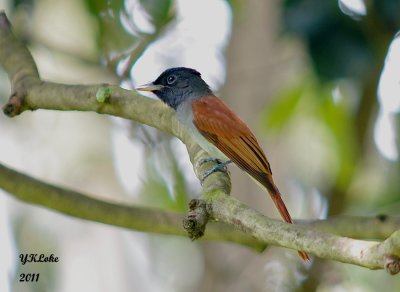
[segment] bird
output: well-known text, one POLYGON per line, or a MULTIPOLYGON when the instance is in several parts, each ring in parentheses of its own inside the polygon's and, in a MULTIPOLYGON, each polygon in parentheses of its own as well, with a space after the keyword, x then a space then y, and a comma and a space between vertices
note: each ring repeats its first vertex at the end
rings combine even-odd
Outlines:
MULTIPOLYGON (((287 209, 280 192, 273 179, 270 165, 265 154, 253 133, 243 120, 220 99, 213 92, 197 70, 184 67, 174 67, 166 70, 153 82, 137 87, 137 91, 148 91, 153 93, 162 101, 175 111, 177 119, 194 139, 218 164, 207 172, 203 178, 218 170, 222 170, 228 164, 232 162, 245 172, 267 191, 284 221, 293 225, 293 221, 287 209)), ((303 251, 297 251, 304 262, 309 260, 308 254, 303 251)))

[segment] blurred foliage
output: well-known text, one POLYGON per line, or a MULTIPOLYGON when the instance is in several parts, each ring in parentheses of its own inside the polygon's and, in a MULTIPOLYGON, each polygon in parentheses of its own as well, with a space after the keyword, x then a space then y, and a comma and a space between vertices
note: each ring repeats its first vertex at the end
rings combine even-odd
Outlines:
MULTIPOLYGON (((290 85, 276 98, 277 102, 264 113, 264 122, 268 128, 282 128, 292 120, 293 115, 304 115, 311 114, 319 123, 324 125, 327 132, 333 139, 334 143, 328 146, 334 148, 340 165, 333 184, 327 187, 326 194, 330 198, 330 214, 342 213, 349 203, 347 190, 364 169, 365 163, 371 159, 371 151, 369 146, 373 144, 373 124, 377 107, 377 87, 385 56, 391 40, 400 26, 400 19, 395 11, 400 11, 400 1, 391 0, 377 1, 366 1, 367 15, 363 16, 349 13, 342 5, 340 9, 337 1, 302 0, 284 0, 282 12, 283 32, 301 39, 306 46, 313 70, 307 79, 290 85), (341 93, 338 100, 334 95, 334 91, 340 88, 340 79, 350 83, 354 94, 341 93), (300 103, 307 108, 302 111, 294 110, 300 103)), ((387 191, 382 189, 378 197, 387 191)), ((394 186, 389 184, 388 190, 394 186)))
MULTIPOLYGON (((295 117, 299 117, 303 120, 307 119, 311 117, 324 127, 335 143, 331 144, 330 146, 334 153, 339 166, 336 182, 340 188, 345 188, 350 182, 357 158, 356 145, 355 138, 353 134, 355 130, 352 126, 351 113, 349 105, 344 98, 332 99, 334 85, 330 83, 323 84, 316 81, 315 77, 311 77, 307 76, 302 82, 293 85, 280 93, 262 114, 262 120, 265 130, 276 132, 282 132, 287 125, 293 121, 295 117)), ((337 86, 336 90, 341 92, 340 94, 347 94, 337 86)))
POLYGON ((278 131, 282 129, 291 119, 296 112, 297 107, 300 101, 303 97, 307 96, 307 85, 303 83, 299 84, 296 84, 286 89, 278 94, 275 99, 275 103, 269 105, 266 112, 263 115, 263 124, 265 128, 271 131, 278 131))
POLYGON ((136 37, 129 33, 123 26, 120 18, 120 14, 126 15, 124 4, 124 1, 119 0, 115 1, 105 1, 87 0, 86 3, 88 7, 88 11, 93 15, 99 27, 98 43, 100 47, 106 55, 115 51, 117 52, 121 52, 126 50, 139 41, 136 37))
POLYGON ((378 46, 386 49, 385 42, 380 42, 381 38, 388 35, 393 36, 400 25, 398 14, 400 10, 400 1, 392 0, 368 1, 368 16, 357 21, 341 12, 336 1, 302 0, 284 0, 283 21, 285 31, 300 36, 307 45, 312 62, 318 77, 324 80, 329 80, 348 77, 355 79, 362 79, 367 78, 369 73, 381 65, 376 57, 378 46))
POLYGON ((126 75, 129 70, 144 51, 148 44, 155 40, 160 33, 175 17, 172 0, 153 0, 149 1, 141 0, 136 3, 140 5, 140 9, 144 9, 147 15, 146 19, 153 27, 152 32, 144 32, 136 23, 133 16, 132 10, 139 7, 126 7, 126 1, 120 0, 111 1, 105 0, 85 0, 89 11, 94 17, 98 23, 99 28, 98 43, 103 52, 103 56, 107 59, 109 66, 116 68, 118 62, 131 55, 131 59, 124 74, 126 75))
POLYGON ((149 19, 154 25, 156 31, 164 26, 174 19, 174 15, 172 5, 174 1, 170 0, 140 0, 140 3, 147 12, 150 19, 149 19))
POLYGON ((183 174, 177 165, 177 161, 171 148, 170 143, 163 143, 158 151, 158 152, 162 152, 157 154, 152 150, 148 151, 148 158, 146 168, 148 174, 141 190, 141 202, 148 206, 155 207, 162 209, 178 212, 184 212, 187 208, 187 186, 183 174))
MULTIPOLYGON (((301 0, 284 0, 283 5, 283 30, 285 34, 300 38, 305 45, 313 70, 286 87, 275 99, 275 103, 269 106, 262 116, 267 129, 282 130, 299 116, 306 120, 309 115, 323 126, 333 142, 328 145, 332 150, 339 165, 333 182, 325 183, 323 192, 329 199, 331 215, 341 213, 351 208, 360 214, 398 213, 400 184, 399 179, 399 162, 395 165, 383 161, 375 149, 373 141, 373 133, 378 105, 377 100, 377 88, 385 57, 390 43, 400 26, 398 14, 400 10, 400 0, 377 0, 365 1, 367 8, 367 16, 346 15, 340 9, 337 1, 301 0), (342 83, 350 84, 351 90, 346 90, 342 83)), ((320 287, 329 272, 315 274, 304 283, 304 291, 313 291, 320 287)), ((379 279, 383 276, 354 269, 364 274, 359 282, 364 283, 374 275, 379 279)), ((399 286, 388 280, 387 285, 399 286)), ((378 288, 372 282, 369 287, 378 288)), ((333 158, 326 157, 325 163, 333 158)), ((349 275, 355 275, 353 270, 349 275)), ((354 277, 350 283, 354 283, 354 277)))
POLYGON ((33 5, 35 1, 33 0, 13 0, 15 1, 11 1, 12 6, 15 10, 16 9, 22 5, 33 6, 33 5))

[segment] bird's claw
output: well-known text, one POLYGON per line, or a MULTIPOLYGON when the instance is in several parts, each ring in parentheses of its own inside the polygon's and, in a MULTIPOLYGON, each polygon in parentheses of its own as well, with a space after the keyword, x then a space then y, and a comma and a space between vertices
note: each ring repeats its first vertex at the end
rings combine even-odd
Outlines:
POLYGON ((213 173, 217 171, 220 171, 226 173, 228 171, 226 166, 233 161, 230 160, 224 161, 219 160, 221 159, 214 158, 208 157, 210 158, 206 158, 199 161, 199 165, 201 165, 207 162, 214 162, 218 164, 216 165, 215 165, 210 169, 206 171, 203 175, 201 179, 201 183, 203 183, 206 178, 213 173))
POLYGON ((206 158, 201 159, 198 161, 198 165, 199 167, 206 163, 211 162, 215 162, 213 163, 219 164, 223 162, 220 159, 212 157, 208 157, 206 158))

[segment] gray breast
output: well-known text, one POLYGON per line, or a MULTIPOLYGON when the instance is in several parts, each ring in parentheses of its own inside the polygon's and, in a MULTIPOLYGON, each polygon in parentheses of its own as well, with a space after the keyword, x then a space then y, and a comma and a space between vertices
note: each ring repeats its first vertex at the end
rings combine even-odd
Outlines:
POLYGON ((229 160, 217 147, 212 144, 205 138, 200 133, 197 129, 193 122, 193 114, 192 110, 191 101, 186 101, 180 104, 176 110, 178 120, 186 129, 189 133, 195 140, 208 154, 214 158, 217 158, 223 161, 229 160))

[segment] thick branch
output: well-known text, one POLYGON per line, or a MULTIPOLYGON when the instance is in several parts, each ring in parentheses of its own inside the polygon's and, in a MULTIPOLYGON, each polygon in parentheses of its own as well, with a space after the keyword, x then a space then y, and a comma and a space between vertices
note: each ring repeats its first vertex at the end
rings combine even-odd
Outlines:
MULTIPOLYGON (((165 234, 182 235, 186 234, 181 225, 184 215, 156 209, 122 205, 110 202, 106 202, 81 193, 49 184, 20 173, 0 164, 0 187, 11 194, 16 198, 25 202, 48 208, 55 211, 81 219, 89 220, 126 228, 134 230, 165 234)), ((400 228, 400 218, 387 217, 383 220, 379 218, 351 217, 338 217, 333 219, 312 221, 298 221, 299 225, 312 226, 314 230, 329 231, 338 234, 342 233, 344 229, 351 236, 351 226, 355 226, 354 233, 360 235, 369 234, 372 238, 381 239, 385 238, 400 228)), ((227 224, 211 222, 208 227, 203 239, 208 240, 225 240, 248 246, 259 251, 263 250, 266 244, 259 240, 238 230, 227 224)), ((281 228, 280 224, 286 226, 287 224, 263 217, 262 221, 268 222, 277 228, 281 228)), ((224 209, 234 204, 241 204, 237 201, 225 196, 228 200, 224 209)), ((214 216, 218 206, 223 203, 214 204, 214 216)), ((241 224, 238 218, 232 225, 241 224)), ((198 202, 195 207, 203 207, 198 202)), ((248 209, 244 204, 241 208, 248 209)), ((207 212, 212 211, 208 208, 207 212)))
MULTIPOLYGON (((162 210, 131 206, 122 205, 97 199, 81 193, 49 184, 20 173, 4 166, 0 164, 0 188, 11 194, 16 198, 25 202, 45 207, 58 212, 78 218, 88 220, 94 221, 140 231, 184 236, 186 233, 182 226, 183 214, 168 212, 162 210)), ((203 238, 207 240, 224 240, 233 242, 247 246, 259 251, 263 250, 267 244, 261 242, 249 235, 244 234, 231 226, 221 223, 213 223, 208 226, 207 233, 203 238)))
MULTIPOLYGON (((398 258, 400 254, 400 245, 398 231, 394 233, 387 239, 381 243, 372 241, 363 241, 339 236, 318 231, 303 225, 293 225, 278 221, 271 220, 254 210, 249 208, 239 201, 228 196, 217 190, 205 193, 206 200, 212 205, 211 216, 217 219, 231 224, 252 235, 257 238, 270 244, 300 250, 311 253, 321 258, 330 259, 353 264, 373 269, 381 269, 386 267, 389 261, 394 268, 392 272, 397 271, 395 266, 399 264, 398 258)), ((351 224, 350 220, 347 224, 351 224)))
POLYGON ((380 240, 388 238, 391 234, 400 228, 400 217, 393 217, 385 215, 378 215, 374 217, 361 217, 347 216, 331 217, 325 220, 301 221, 301 223, 325 232, 352 238, 363 239, 370 239, 380 240))

